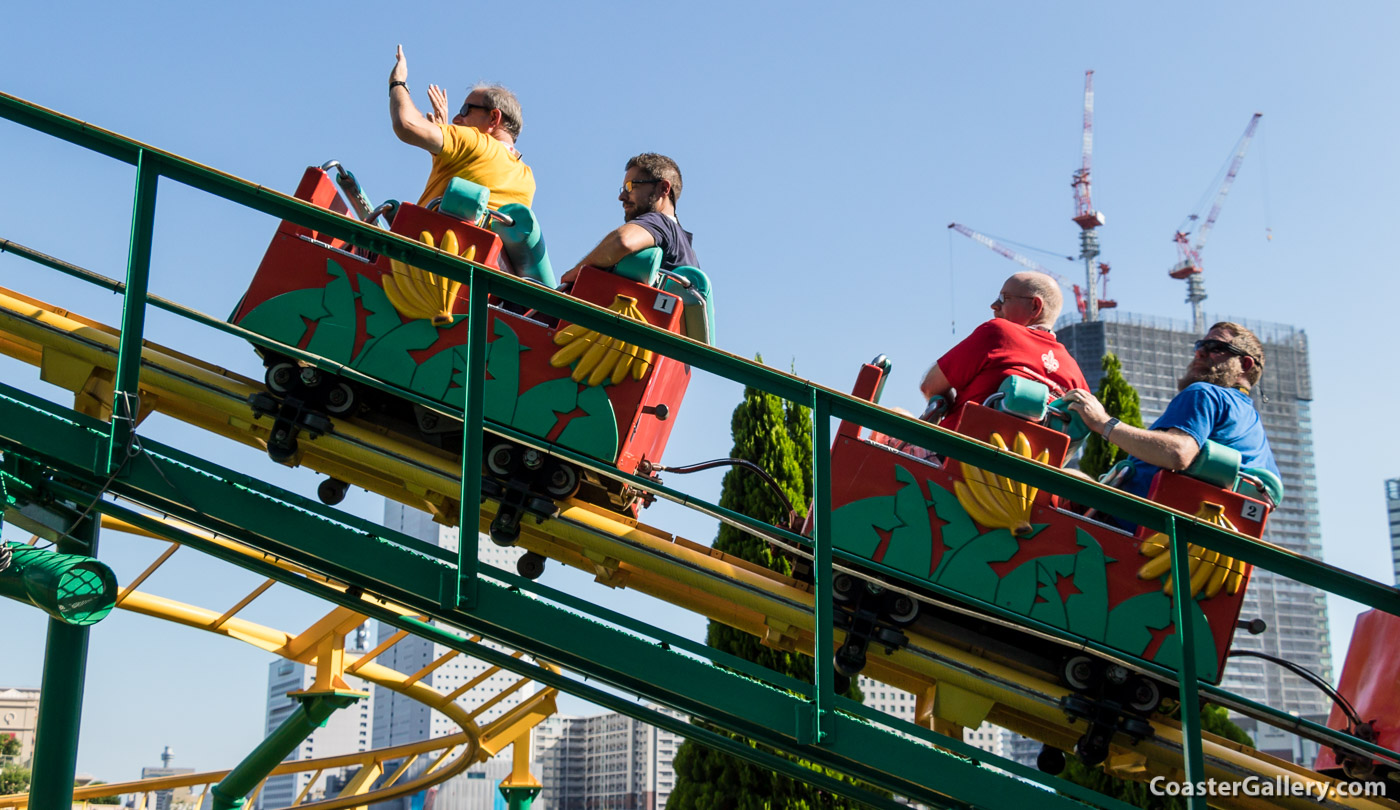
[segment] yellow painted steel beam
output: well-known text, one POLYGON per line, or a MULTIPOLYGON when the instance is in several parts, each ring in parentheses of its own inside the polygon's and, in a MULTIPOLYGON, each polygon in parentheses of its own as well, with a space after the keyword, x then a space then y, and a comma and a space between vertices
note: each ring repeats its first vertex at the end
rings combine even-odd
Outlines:
MULTIPOLYGON (((523 522, 520 545, 588 573, 611 587, 630 587, 754 635, 781 649, 813 653, 813 599, 808 585, 587 504, 570 501, 552 520, 523 522)), ((1057 707, 1066 687, 911 631, 909 647, 888 656, 871 655, 866 674, 918 695, 940 684, 992 702, 985 717, 1003 726, 1067 750, 1082 731, 1057 707)), ((352 420, 337 420, 335 432, 304 443, 301 464, 414 507, 429 510, 450 524, 460 492, 460 464, 451 454, 352 420)), ((53 378, 76 393, 101 397, 91 378, 115 367, 116 331, 18 294, 0 290, 0 351, 27 362, 38 360, 53 378)), ((144 350, 141 385, 162 412, 250 446, 264 449, 268 425, 255 419, 244 400, 262 384, 149 342, 144 350)), ((1322 779, 1317 774, 1211 738, 1206 741, 1208 776, 1240 780, 1248 776, 1322 779)), ((1115 745, 1112 753, 1122 772, 1178 773, 1183 769, 1179 729, 1159 718, 1153 723, 1157 735, 1130 750, 1115 745)), ((230 548, 290 567, 224 538, 219 539, 230 548)), ((487 529, 496 505, 483 507, 480 529, 487 529)), ((965 702, 952 701, 949 711, 969 719, 965 702)))

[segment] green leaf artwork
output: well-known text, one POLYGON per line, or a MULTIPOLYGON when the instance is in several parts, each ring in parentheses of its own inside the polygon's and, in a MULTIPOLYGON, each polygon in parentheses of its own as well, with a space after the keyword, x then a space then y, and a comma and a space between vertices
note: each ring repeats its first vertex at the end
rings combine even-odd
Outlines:
POLYGON ((333 261, 327 260, 327 274, 332 277, 324 289, 323 306, 326 313, 316 323, 316 328, 306 348, 309 352, 336 362, 350 362, 357 331, 356 304, 357 294, 353 291, 345 270, 333 261))
POLYGON ((933 541, 928 510, 928 504, 918 483, 911 472, 901 465, 895 465, 895 479, 903 485, 893 498, 894 513, 898 524, 893 530, 883 561, 884 565, 926 580, 931 572, 932 548, 933 541))

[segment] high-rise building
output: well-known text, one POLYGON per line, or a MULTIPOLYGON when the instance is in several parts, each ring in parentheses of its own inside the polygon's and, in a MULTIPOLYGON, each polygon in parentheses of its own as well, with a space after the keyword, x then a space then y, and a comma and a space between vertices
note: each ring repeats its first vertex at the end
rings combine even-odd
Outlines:
MULTIPOLYGON (((195 795, 189 786, 148 792, 146 806, 156 810, 197 810, 200 803, 200 797, 195 795)), ((141 779, 149 779, 194 773, 195 768, 173 767, 174 752, 166 745, 160 756, 162 765, 158 767, 150 766, 142 768, 141 779)))
MULTIPOLYGON (((381 687, 376 687, 373 711, 372 738, 374 748, 395 746, 456 733, 460 729, 451 719, 414 700, 381 687)), ((502 773, 500 763, 478 763, 437 788, 434 804, 460 810, 488 809, 493 806, 493 788, 509 771, 509 749, 496 757, 505 764, 502 773), (481 789, 489 783, 491 790, 481 789)), ((384 526, 454 552, 458 549, 458 530, 434 523, 429 514, 386 500, 384 526)), ((375 661, 400 672, 417 673, 452 650, 430 639, 409 635, 380 654, 375 661)), ((481 676, 492 666, 479 660, 457 654, 419 680, 443 693, 451 693, 481 676)), ((502 670, 467 690, 456 698, 462 705, 475 707, 514 684, 520 676, 502 670)), ((523 550, 517 547, 499 547, 482 535, 479 544, 481 563, 513 572, 523 550)), ((518 704, 533 691, 528 688, 511 693, 475 718, 478 724, 487 724, 518 704)), ((414 797, 404 797, 373 805, 378 810, 407 810, 414 805, 414 797)), ((398 629, 379 622, 377 644, 389 639, 398 629)), ((429 765, 428 761, 420 758, 401 779, 411 779, 429 765)), ((535 808, 545 807, 536 801, 535 808)))
MULTIPOLYGON (((1263 379, 1251 394, 1263 420, 1287 492, 1283 503, 1270 515, 1264 540, 1320 560, 1321 539, 1310 413, 1311 390, 1307 335, 1295 327, 1233 319, 1255 332, 1265 346, 1266 362, 1263 379)), ((1057 327, 1059 338, 1083 368, 1091 387, 1096 389, 1102 375, 1099 359, 1107 352, 1114 352, 1122 363, 1125 378, 1140 394, 1144 421, 1151 425, 1178 391, 1176 382, 1192 357, 1194 341, 1200 338, 1187 322, 1108 311, 1096 322, 1073 322, 1066 316, 1057 327)), ((1331 682, 1332 668, 1325 593, 1261 569, 1254 569, 1240 617, 1264 619, 1269 629, 1259 636, 1236 632, 1236 648, 1260 651, 1298 663, 1331 682)), ((1303 679, 1274 664, 1254 658, 1232 658, 1221 685, 1243 697, 1283 710, 1305 715, 1325 714, 1331 708, 1325 695, 1303 679)))
POLYGON ((40 690, 36 688, 10 687, 0 687, 0 735, 13 735, 19 743, 17 762, 21 764, 28 763, 32 757, 39 704, 40 690))
POLYGON ((1386 480, 1385 486, 1390 539, 1391 544, 1394 574, 1394 582, 1400 587, 1400 478, 1386 480))
MULTIPOLYGON (((374 695, 370 684, 352 676, 346 676, 345 681, 352 689, 371 693, 353 704, 334 712, 323 726, 315 730, 286 757, 288 761, 303 760, 368 751, 372 744, 370 721, 373 716, 374 695)), ((336 786, 352 775, 341 769, 330 769, 317 774, 307 772, 276 775, 269 778, 257 798, 257 809, 290 807, 305 792, 304 801, 313 801, 337 790, 336 786), (313 775, 317 776, 316 783, 307 787, 313 775)), ((315 667, 279 658, 269 664, 265 735, 271 735, 300 705, 288 693, 309 688, 315 681, 315 667)), ((346 635, 345 647, 346 653, 363 653, 370 649, 368 622, 346 635)))
POLYGON ((673 759, 683 737, 621 714, 610 713, 585 717, 555 715, 536 727, 532 754, 535 773, 544 787, 539 800, 545 801, 549 810, 663 810, 675 785, 673 759))

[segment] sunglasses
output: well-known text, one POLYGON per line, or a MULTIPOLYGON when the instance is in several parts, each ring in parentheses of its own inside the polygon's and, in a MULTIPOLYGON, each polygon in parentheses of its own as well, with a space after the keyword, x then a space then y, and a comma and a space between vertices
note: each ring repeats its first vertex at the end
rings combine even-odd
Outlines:
POLYGON ((458 116, 465 117, 469 116, 472 109, 481 109, 489 111, 492 107, 485 105, 480 105, 468 103, 464 103, 459 111, 458 116))
POLYGON ((999 307, 1004 306, 1007 299, 1016 298, 1027 300, 1035 299, 1037 296, 1010 295, 1001 292, 991 305, 999 307))
POLYGON ((1202 339, 1195 342, 1194 347, 1195 351, 1199 352, 1203 351, 1210 355, 1227 353, 1238 356, 1250 356, 1247 352, 1227 342, 1214 339, 1202 339))
POLYGON ((624 182, 620 189, 620 193, 632 193, 634 186, 648 184, 655 184, 661 181, 658 180, 629 180, 624 182))

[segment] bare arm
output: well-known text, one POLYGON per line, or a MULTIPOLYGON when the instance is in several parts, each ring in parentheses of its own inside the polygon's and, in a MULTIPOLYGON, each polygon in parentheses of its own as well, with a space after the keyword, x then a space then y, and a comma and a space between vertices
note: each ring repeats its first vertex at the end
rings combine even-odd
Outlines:
MULTIPOLYGON (((425 149, 435 155, 441 153, 443 146, 443 137, 440 127, 428 119, 416 108, 406 85, 390 86, 390 112, 393 131, 400 140, 413 146, 425 149)), ((407 82, 406 60, 401 46, 399 46, 394 67, 391 71, 390 82, 407 82)))
POLYGON ((939 395, 947 395, 952 387, 944 372, 936 364, 929 369, 920 385, 920 389, 926 399, 939 395))
POLYGON ((561 283, 572 283, 577 276, 579 269, 585 265, 603 268, 614 266, 625 257, 641 250, 655 246, 655 240, 651 233, 639 226, 627 223, 606 235, 601 242, 561 278, 561 283))
MULTIPOLYGON (((1132 456, 1155 466, 1174 471, 1185 469, 1193 462, 1200 451, 1200 447, 1191 435, 1177 428, 1158 430, 1143 429, 1120 423, 1114 427, 1109 436, 1109 441, 1132 456)), ((1080 388, 1066 394, 1069 408, 1079 413, 1085 424, 1092 431, 1100 433, 1110 418, 1101 404, 1093 394, 1080 388)))

